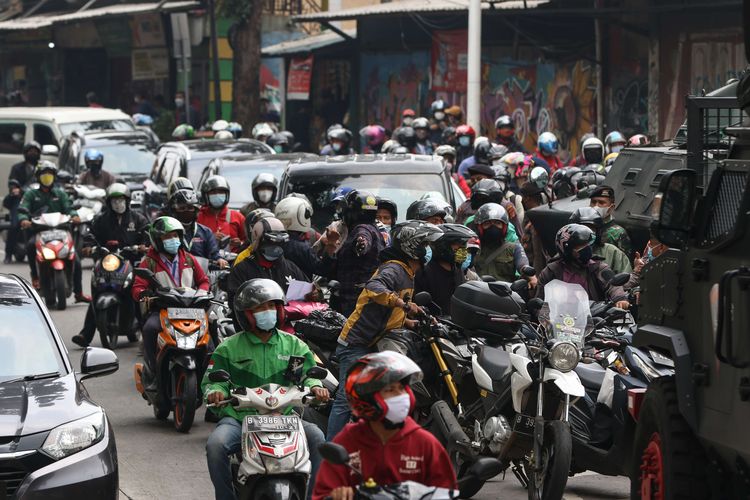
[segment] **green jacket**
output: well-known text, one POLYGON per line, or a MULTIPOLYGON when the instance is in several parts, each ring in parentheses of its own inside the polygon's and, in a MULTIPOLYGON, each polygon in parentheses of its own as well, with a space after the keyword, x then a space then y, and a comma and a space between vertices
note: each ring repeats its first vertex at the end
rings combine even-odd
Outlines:
POLYGON ((616 273, 632 273, 632 267, 626 254, 616 246, 609 243, 605 243, 601 245, 594 245, 593 250, 594 255, 602 258, 603 261, 616 273))
MULTIPOLYGON (((240 332, 222 342, 215 350, 201 384, 204 397, 214 391, 220 391, 229 399, 229 382, 214 383, 209 380, 208 374, 216 370, 224 370, 229 373, 233 386, 238 387, 256 388, 271 383, 287 386, 291 384, 284 376, 288 364, 289 356, 305 356, 303 374, 316 364, 313 353, 306 344, 294 336, 278 330, 265 344, 255 335, 248 332, 240 332)), ((251 409, 238 410, 229 405, 212 409, 221 417, 229 416, 241 421, 247 415, 256 414, 255 410, 251 409)), ((322 381, 315 379, 309 379, 303 384, 308 387, 322 386, 322 381)))
POLYGON ((43 208, 44 213, 58 212, 72 216, 77 215, 66 192, 60 188, 54 187, 49 191, 46 192, 41 189, 26 190, 18 208, 26 209, 19 211, 18 221, 27 220, 41 212, 43 208))

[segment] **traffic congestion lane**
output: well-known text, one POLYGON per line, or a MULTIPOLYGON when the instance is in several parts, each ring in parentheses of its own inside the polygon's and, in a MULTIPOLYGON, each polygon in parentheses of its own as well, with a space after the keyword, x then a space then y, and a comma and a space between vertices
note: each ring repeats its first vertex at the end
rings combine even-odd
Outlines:
MULTIPOLYGON (((123 337, 116 352, 120 362, 120 369, 112 375, 87 380, 85 384, 92 397, 105 408, 113 426, 117 444, 120 470, 120 489, 122 498, 142 500, 161 499, 204 499, 212 497, 213 492, 205 461, 205 443, 213 425, 203 421, 204 408, 200 409, 190 433, 182 434, 174 430, 171 417, 166 421, 155 420, 151 409, 136 390, 133 378, 133 365, 142 359, 137 345, 127 343, 123 337)), ((566 500, 593 499, 628 499, 629 481, 625 478, 585 473, 569 479, 565 496, 566 500)), ((79 332, 86 312, 86 304, 74 304, 71 298, 65 311, 51 311, 52 317, 68 348, 71 360, 76 368, 80 366, 81 349, 70 341, 71 337, 79 332)), ((501 476, 489 482, 475 498, 481 500, 494 500, 498 498, 519 499, 526 498, 526 493, 512 474, 508 473, 503 481, 501 476)), ((0 272, 17 274, 28 279, 28 266, 24 264, 0 265, 0 272)), ((91 269, 84 269, 84 290, 88 291, 91 269)), ((101 346, 97 335, 91 345, 101 346)))

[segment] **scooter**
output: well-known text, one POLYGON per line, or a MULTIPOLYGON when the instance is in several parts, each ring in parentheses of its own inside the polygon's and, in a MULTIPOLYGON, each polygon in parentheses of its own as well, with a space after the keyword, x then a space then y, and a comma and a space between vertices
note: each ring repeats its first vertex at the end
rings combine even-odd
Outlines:
MULTIPOLYGON (((309 369, 303 378, 301 371, 305 358, 291 355, 285 377, 291 382, 289 386, 270 384, 255 388, 232 387, 230 399, 209 406, 222 406, 228 404, 238 409, 255 409, 258 415, 245 415, 242 424, 242 447, 241 456, 233 456, 231 462, 236 496, 241 500, 261 498, 282 498, 292 500, 304 500, 311 471, 310 455, 301 418, 301 414, 307 402, 314 398, 309 389, 302 384, 307 378, 324 379, 328 374, 326 370, 316 366, 309 369)), ((231 387, 230 374, 222 369, 208 374, 210 382, 229 382, 231 387)))
POLYGON ((76 249, 80 255, 83 255, 81 251, 83 243, 90 232, 91 224, 93 220, 103 209, 106 196, 106 190, 92 186, 73 184, 71 188, 73 192, 73 207, 75 208, 81 223, 75 228, 74 235, 76 249))
POLYGON ((153 408, 156 419, 165 420, 173 410, 175 428, 181 432, 188 432, 192 425, 196 410, 203 402, 199 384, 206 367, 211 339, 209 330, 206 310, 209 306, 213 296, 202 291, 185 288, 164 288, 160 286, 151 270, 143 268, 135 268, 135 275, 149 281, 157 293, 151 306, 159 309, 162 328, 157 340, 156 367, 144 367, 143 363, 136 363, 134 376, 137 390, 153 408), (156 384, 153 390, 148 389, 151 378, 155 377, 156 384))
POLYGON ((66 306, 66 299, 72 294, 72 274, 75 261, 76 251, 73 237, 70 231, 70 223, 71 217, 57 212, 44 213, 37 217, 32 218, 33 230, 37 232, 35 245, 36 249, 36 261, 40 285, 47 307, 55 307, 59 310, 64 310, 66 306))

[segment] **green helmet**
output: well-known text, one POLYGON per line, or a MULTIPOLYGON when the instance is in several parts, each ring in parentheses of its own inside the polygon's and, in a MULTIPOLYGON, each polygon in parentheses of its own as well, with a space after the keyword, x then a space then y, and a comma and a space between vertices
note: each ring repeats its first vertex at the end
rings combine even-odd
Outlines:
POLYGON ((115 197, 124 197, 130 200, 131 196, 130 190, 126 184, 122 183, 113 183, 107 188, 106 195, 106 199, 109 200, 115 197))
POLYGON ((162 216, 153 221, 149 228, 149 237, 152 245, 158 252, 164 252, 162 237, 166 234, 175 231, 179 233, 179 237, 183 242, 184 247, 184 226, 175 218, 167 216, 162 216))
POLYGON ((184 140, 193 138, 195 135, 195 130, 191 125, 187 124, 181 124, 174 129, 172 133, 172 138, 178 140, 184 140))

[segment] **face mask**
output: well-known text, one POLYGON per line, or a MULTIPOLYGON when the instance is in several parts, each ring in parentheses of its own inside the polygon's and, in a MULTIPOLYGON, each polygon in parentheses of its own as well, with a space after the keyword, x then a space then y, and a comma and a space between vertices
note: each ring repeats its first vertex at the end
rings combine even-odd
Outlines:
POLYGON ((467 257, 463 262, 461 266, 462 271, 467 271, 471 265, 472 261, 472 254, 469 253, 467 257))
POLYGON ((410 127, 414 119, 411 117, 407 117, 403 118, 403 125, 408 127, 409 125, 410 127))
POLYGON ((340 151, 342 148, 342 144, 337 142, 331 144, 332 148, 335 152, 340 152, 340 151))
POLYGON ((29 154, 24 157, 28 164, 35 165, 39 162, 40 156, 36 154, 29 154))
POLYGON ((42 186, 48 187, 52 185, 54 183, 55 179, 55 175, 53 174, 43 174, 39 176, 39 181, 42 186))
POLYGON ((609 217, 609 215, 610 207, 594 207, 595 209, 599 214, 606 222, 609 217))
POLYGON ((264 258, 269 261, 275 261, 279 259, 283 254, 283 248, 278 245, 269 245, 261 248, 261 253, 264 258))
POLYGON ((612 146, 611 148, 611 152, 615 153, 619 153, 623 148, 623 146, 619 145, 615 146, 612 146))
POLYGON ((165 251, 170 254, 175 255, 177 254, 180 247, 181 243, 180 239, 175 237, 176 238, 170 238, 162 242, 165 251))
POLYGON ((489 228, 485 229, 480 239, 483 244, 492 245, 496 245, 500 244, 505 240, 505 236, 501 228, 494 226, 490 226, 489 228))
POLYGON ((439 121, 443 120, 445 117, 445 113, 440 111, 434 113, 434 118, 439 121))
POLYGON ((99 175, 102 169, 102 165, 100 164, 92 164, 90 168, 91 173, 97 176, 99 175))
POLYGON ((126 211, 127 207, 127 203, 125 199, 121 198, 120 199, 116 199, 112 200, 111 204, 112 208, 113 211, 118 214, 122 214, 126 211))
POLYGON ((385 418, 390 422, 396 424, 400 424, 404 422, 410 411, 411 407, 411 400, 409 394, 405 392, 403 394, 384 399, 388 409, 385 418))
POLYGON ((462 136, 457 140, 459 140, 459 144, 463 147, 467 147, 470 145, 471 139, 469 136, 462 136))
POLYGON ((593 250, 591 246, 588 246, 578 251, 577 259, 578 263, 582 265, 586 265, 590 261, 593 256, 593 250))
POLYGON ((282 153, 283 151, 283 147, 280 145, 275 145, 273 148, 276 153, 282 153))
POLYGON ((222 193, 217 194, 209 194, 209 204, 214 208, 221 208, 226 204, 227 200, 227 195, 222 193))
POLYGON ((432 257, 432 248, 429 246, 427 246, 425 250, 424 265, 426 265, 431 261, 432 257))
POLYGON ((260 330, 267 331, 272 330, 276 326, 277 320, 277 311, 274 309, 264 311, 252 313, 255 320, 256 327, 260 330))
POLYGON ((268 203, 271 199, 274 191, 266 189, 262 189, 257 192, 258 200, 262 203, 268 203))
POLYGON ((460 264, 464 263, 469 256, 468 250, 465 248, 460 248, 455 251, 454 257, 454 261, 456 264, 460 264))
POLYGON ((654 258, 653 252, 652 248, 649 247, 646 253, 646 262, 651 262, 654 258))
POLYGON ((179 108, 183 107, 185 103, 184 99, 178 98, 177 97, 174 101, 176 107, 179 108))
POLYGON ((195 211, 173 211, 173 216, 184 225, 191 225, 195 222, 196 216, 195 211))

